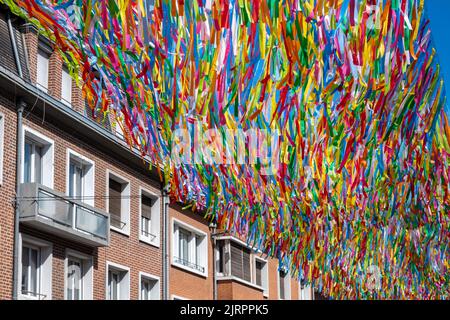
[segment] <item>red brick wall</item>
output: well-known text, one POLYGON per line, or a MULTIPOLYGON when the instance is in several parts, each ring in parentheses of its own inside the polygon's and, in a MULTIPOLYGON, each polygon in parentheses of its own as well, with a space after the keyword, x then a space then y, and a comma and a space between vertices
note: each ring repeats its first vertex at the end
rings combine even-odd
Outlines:
POLYGON ((239 282, 235 280, 220 280, 218 283, 218 299, 221 300, 264 300, 263 291, 244 284, 239 282))

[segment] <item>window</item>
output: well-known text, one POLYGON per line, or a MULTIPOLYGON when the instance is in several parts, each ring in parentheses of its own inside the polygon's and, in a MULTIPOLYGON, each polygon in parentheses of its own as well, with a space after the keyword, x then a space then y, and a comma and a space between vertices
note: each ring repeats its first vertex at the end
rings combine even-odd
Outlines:
POLYGON ((108 300, 125 300, 129 299, 129 268, 124 267, 119 265, 107 262, 107 293, 106 295, 108 300))
POLYGON ((28 245, 24 245, 22 249, 22 294, 27 295, 34 297, 38 297, 40 290, 40 248, 28 245))
POLYGON ((69 149, 68 152, 68 169, 67 192, 70 197, 79 200, 88 204, 94 207, 94 163, 90 160, 83 156, 69 149))
POLYGON ((25 138, 24 142, 23 165, 23 182, 26 183, 33 183, 31 182, 39 183, 51 188, 53 187, 53 141, 30 129, 26 128, 24 134, 25 138))
POLYGON ((140 193, 141 197, 140 204, 140 232, 139 239, 142 241, 159 247, 160 237, 159 238, 160 230, 160 209, 161 211, 160 199, 159 197, 141 188, 140 189, 140 193))
POLYGON ((4 115, 0 113, 0 186, 3 182, 3 168, 4 142, 4 115))
POLYGON ((232 237, 227 236, 217 240, 216 245, 216 270, 221 279, 232 279, 254 285, 264 290, 264 295, 268 295, 268 265, 266 260, 257 255, 257 251, 248 246, 246 243, 232 237))
POLYGON ((27 299, 46 300, 51 299, 51 277, 52 249, 49 243, 29 237, 24 235, 20 235, 21 241, 22 242, 21 249, 20 280, 20 299, 27 299))
POLYGON ((110 214, 110 218, 111 228, 116 231, 127 234, 129 234, 129 226, 130 204, 130 183, 126 180, 115 174, 108 172, 108 196, 107 194, 108 211, 110 214))
POLYGON ((66 294, 65 298, 68 300, 85 300, 93 298, 92 289, 92 257, 72 250, 67 250, 66 255, 66 280, 65 284, 66 290, 66 294))
POLYGON ((26 139, 25 144, 25 161, 24 182, 31 182, 42 183, 42 164, 43 148, 40 144, 35 142, 30 139, 26 139))
POLYGON ((208 254, 206 233, 203 232, 188 225, 174 219, 173 224, 174 237, 173 240, 173 259, 172 264, 176 266, 207 277, 207 256, 208 254))
POLYGON ((67 300, 82 300, 82 295, 83 288, 82 279, 83 269, 82 262, 80 259, 69 257, 68 261, 67 276, 67 300))
POLYGON ((49 55, 41 49, 38 50, 37 59, 37 80, 36 84, 38 88, 45 92, 47 92, 48 88, 49 68, 49 55))
POLYGON ((141 272, 140 275, 140 300, 159 300, 160 298, 160 284, 159 278, 151 275, 145 274, 141 272))
POLYGON ((62 102, 67 105, 71 107, 72 91, 72 79, 67 68, 68 67, 63 67, 62 74, 61 98, 62 102))
POLYGON ((279 299, 284 300, 288 300, 291 298, 290 295, 290 278, 288 273, 286 269, 280 269, 278 273, 279 283, 279 299))

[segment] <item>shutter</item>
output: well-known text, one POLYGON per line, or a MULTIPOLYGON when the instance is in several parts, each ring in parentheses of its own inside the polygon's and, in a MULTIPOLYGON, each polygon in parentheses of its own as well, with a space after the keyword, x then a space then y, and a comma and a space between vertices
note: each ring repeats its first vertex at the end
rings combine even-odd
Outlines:
POLYGON ((243 278, 243 274, 242 255, 242 247, 232 241, 230 241, 231 253, 231 274, 241 279, 243 278))
POLYGON ((121 201, 122 189, 122 185, 114 180, 110 179, 109 182, 109 212, 111 216, 111 223, 113 226, 121 228, 121 201))

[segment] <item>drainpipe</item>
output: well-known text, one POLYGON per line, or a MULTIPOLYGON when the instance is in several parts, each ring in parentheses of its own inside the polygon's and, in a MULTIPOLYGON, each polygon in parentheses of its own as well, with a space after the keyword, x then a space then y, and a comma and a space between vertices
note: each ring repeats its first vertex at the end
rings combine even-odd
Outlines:
POLYGON ((18 290, 19 283, 18 278, 19 262, 19 229, 20 201, 17 200, 17 196, 19 195, 21 180, 22 182, 22 163, 23 137, 23 112, 27 104, 21 99, 19 99, 17 105, 17 139, 16 143, 17 147, 16 154, 16 191, 14 223, 14 237, 13 260, 13 300, 17 300, 19 288, 18 290))
POLYGON ((14 56, 16 65, 17 66, 18 74, 20 78, 23 78, 22 68, 19 57, 16 41, 16 39, 12 25, 11 20, 10 14, 8 11, 7 16, 7 20, 8 28, 12 46, 14 56))
POLYGON ((213 300, 217 300, 217 283, 216 264, 217 259, 216 254, 216 246, 217 242, 216 237, 216 230, 217 226, 214 222, 209 225, 210 232, 211 230, 211 234, 213 249, 213 265, 212 263, 213 271, 213 300))
POLYGON ((169 224, 168 220, 170 199, 169 196, 169 190, 170 186, 166 185, 162 190, 163 208, 163 241, 162 245, 163 263, 163 300, 169 300, 169 235, 169 224))

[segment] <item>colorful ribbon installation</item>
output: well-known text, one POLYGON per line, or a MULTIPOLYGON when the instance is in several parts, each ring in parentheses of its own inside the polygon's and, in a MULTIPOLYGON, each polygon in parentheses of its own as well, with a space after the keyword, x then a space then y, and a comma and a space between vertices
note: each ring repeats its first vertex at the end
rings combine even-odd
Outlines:
MULTIPOLYGON (((121 116, 130 133, 128 142, 163 169, 165 182, 170 183, 172 198, 204 212, 222 227, 248 237, 250 242, 281 261, 308 283, 312 283, 324 294, 337 299, 374 298, 449 298, 449 290, 450 130, 442 83, 422 0, 248 0, 126 0, 24 1, 0 0, 16 13, 37 26, 42 33, 53 40, 96 114, 114 112, 121 116), (273 176, 263 173, 261 161, 253 165, 200 163, 176 164, 170 160, 176 129, 217 129, 221 134, 230 129, 265 129, 280 132, 277 160, 280 164, 273 176)), ((191 149, 179 151, 186 156, 191 149)))

